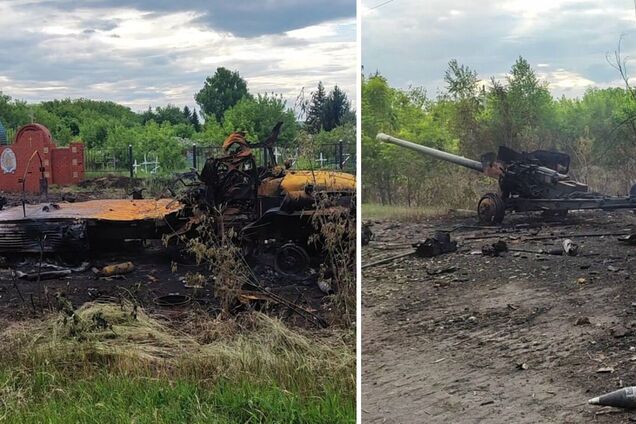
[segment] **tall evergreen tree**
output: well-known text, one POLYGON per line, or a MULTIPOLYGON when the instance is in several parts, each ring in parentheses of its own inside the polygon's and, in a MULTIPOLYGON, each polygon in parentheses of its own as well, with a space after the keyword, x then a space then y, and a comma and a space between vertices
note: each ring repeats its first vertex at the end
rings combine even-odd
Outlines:
POLYGON ((336 85, 330 93, 325 102, 323 109, 323 114, 322 125, 324 130, 330 131, 339 126, 343 123, 346 116, 350 109, 350 103, 345 93, 336 85))
POLYGON ((199 120, 198 113, 195 108, 193 109, 189 120, 196 132, 200 132, 201 130, 201 125, 199 120))
POLYGON ((320 132, 324 125, 324 113, 327 96, 322 81, 320 81, 315 92, 312 93, 312 97, 306 119, 305 124, 307 131, 314 134, 320 132))

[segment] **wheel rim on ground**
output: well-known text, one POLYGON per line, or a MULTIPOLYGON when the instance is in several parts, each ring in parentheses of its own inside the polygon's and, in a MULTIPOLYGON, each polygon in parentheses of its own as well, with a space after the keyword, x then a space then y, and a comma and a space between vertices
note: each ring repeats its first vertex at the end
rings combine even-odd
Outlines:
POLYGON ((502 223, 505 211, 505 207, 503 201, 499 195, 494 193, 487 193, 479 201, 477 209, 479 221, 485 224, 502 223))
POLYGON ((304 248, 294 243, 287 243, 279 248, 276 252, 274 263, 276 271, 285 275, 292 275, 296 276, 303 273, 309 267, 310 261, 309 255, 304 248))

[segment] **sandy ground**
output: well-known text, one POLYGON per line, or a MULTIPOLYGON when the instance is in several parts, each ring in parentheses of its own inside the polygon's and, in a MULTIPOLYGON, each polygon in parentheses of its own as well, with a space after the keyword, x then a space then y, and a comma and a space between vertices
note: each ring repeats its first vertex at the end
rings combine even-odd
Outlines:
POLYGON ((437 228, 456 229, 451 236, 460 243, 458 251, 433 258, 408 257, 363 270, 362 294, 363 358, 362 408, 364 423, 619 423, 636 421, 636 415, 616 409, 588 406, 586 400, 599 394, 636 383, 636 293, 633 272, 636 267, 636 247, 620 243, 616 236, 572 238, 581 246, 577 257, 508 252, 497 258, 474 254, 484 246, 503 239, 512 248, 535 250, 557 248, 565 237, 585 233, 630 233, 636 223, 636 217, 630 212, 607 213, 588 212, 571 215, 562 222, 543 223, 539 217, 512 216, 501 228, 456 228, 460 225, 476 226, 474 218, 440 218, 418 223, 374 222, 375 240, 363 249, 363 264, 403 252, 412 242, 426 238, 437 228))

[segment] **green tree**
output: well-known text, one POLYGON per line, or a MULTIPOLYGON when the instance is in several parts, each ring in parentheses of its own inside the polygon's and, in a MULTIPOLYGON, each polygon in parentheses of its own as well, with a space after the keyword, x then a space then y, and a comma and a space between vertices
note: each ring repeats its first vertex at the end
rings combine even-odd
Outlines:
POLYGON ((527 125, 531 126, 539 123, 547 111, 552 99, 548 89, 548 83, 540 81, 526 59, 519 57, 511 69, 510 75, 507 76, 508 88, 508 92, 513 110, 514 116, 513 118, 517 121, 519 126, 527 125))
POLYGON ((246 131, 249 141, 259 141, 265 139, 270 133, 277 122, 282 121, 283 125, 279 138, 280 144, 287 144, 294 140, 298 130, 294 112, 286 107, 286 102, 278 95, 259 94, 256 98, 244 98, 226 112, 224 118, 223 127, 227 135, 233 131, 246 131))
POLYGON ((444 79, 446 83, 448 92, 454 100, 472 99, 476 97, 478 88, 478 81, 477 72, 464 65, 460 65, 456 59, 452 59, 448 64, 448 68, 445 72, 444 79))
POLYGON ((15 130, 20 126, 30 122, 30 112, 26 102, 12 99, 11 97, 0 92, 0 119, 7 130, 15 130))
POLYGON ((351 104, 346 95, 337 85, 327 94, 323 84, 319 81, 316 91, 313 92, 305 122, 305 129, 312 134, 316 134, 322 130, 330 131, 343 124, 355 122, 355 115, 351 109, 351 104))
POLYGON ((196 132, 200 132, 201 130, 201 125, 199 119, 198 112, 194 108, 191 113, 189 121, 193 127, 196 132))
POLYGON ((81 123, 80 132, 80 137, 86 144, 87 148, 93 148, 105 145, 108 137, 109 130, 111 125, 107 119, 101 117, 101 118, 93 120, 89 122, 81 123))
POLYGON ((192 117, 192 113, 187 105, 183 107, 183 115, 186 121, 190 121, 191 117, 192 117))
POLYGON ((218 123, 222 122, 225 112, 236 104, 242 99, 247 97, 251 97, 248 91, 246 81, 241 77, 237 71, 232 71, 220 66, 212 77, 207 77, 203 87, 195 96, 195 100, 207 117, 213 117, 218 123))
POLYGON ((201 131, 194 134, 193 139, 197 141, 197 143, 203 146, 216 146, 220 145, 227 135, 224 128, 214 119, 206 120, 202 126, 201 131))
POLYGON ((319 81, 317 88, 312 94, 311 100, 309 104, 309 108, 305 122, 305 127, 309 133, 315 134, 321 131, 324 127, 324 118, 325 106, 327 99, 327 95, 322 81, 319 81))
POLYGON ((345 93, 336 85, 332 90, 326 100, 324 105, 323 116, 323 127, 326 131, 330 131, 344 123, 346 119, 351 119, 351 105, 345 93))
POLYGON ((158 124, 162 124, 167 122, 173 125, 185 124, 189 124, 189 122, 184 115, 182 110, 176 106, 169 104, 163 107, 159 107, 155 108, 155 114, 156 118, 155 120, 158 124))
POLYGON ((148 107, 148 109, 141 114, 141 120, 144 125, 149 121, 153 121, 157 122, 157 117, 155 113, 152 109, 152 107, 148 107))
POLYGON ((513 66, 504 83, 492 79, 492 87, 485 96, 485 109, 483 115, 485 130, 484 138, 492 140, 493 147, 503 144, 516 149, 554 148, 558 145, 555 135, 556 116, 555 105, 549 90, 547 82, 540 81, 525 58, 519 57, 513 66))
POLYGON ((149 121, 145 126, 128 127, 120 125, 115 125, 109 132, 107 140, 104 148, 113 152, 123 152, 127 150, 129 144, 131 144, 135 153, 135 158, 139 162, 143 161, 144 157, 150 161, 156 158, 159 162, 160 168, 163 172, 169 172, 172 170, 182 168, 185 164, 184 146, 180 142, 174 127, 167 122, 161 125, 153 121, 149 121))
POLYGON ((479 92, 477 72, 464 65, 461 65, 454 59, 449 62, 444 78, 449 99, 443 98, 438 102, 446 104, 448 117, 447 124, 450 131, 458 138, 461 152, 470 156, 480 155, 486 149, 480 139, 480 127, 478 119, 482 109, 482 100, 479 92))

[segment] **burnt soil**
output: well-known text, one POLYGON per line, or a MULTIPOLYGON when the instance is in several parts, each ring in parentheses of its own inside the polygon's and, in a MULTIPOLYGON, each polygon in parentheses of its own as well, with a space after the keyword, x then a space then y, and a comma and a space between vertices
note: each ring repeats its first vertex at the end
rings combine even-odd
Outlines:
MULTIPOLYGON (((49 279, 38 282, 16 278, 16 272, 37 273, 40 265, 39 254, 0 255, 0 328, 10 322, 41 317, 48 312, 65 307, 68 300, 74 309, 89 301, 104 301, 119 302, 126 300, 134 302, 148 310, 178 319, 193 310, 206 311, 213 317, 220 313, 220 306, 210 285, 200 288, 186 287, 186 277, 187 273, 201 273, 208 276, 214 275, 214 271, 195 264, 194 259, 175 247, 164 247, 160 240, 133 240, 110 246, 93 246, 87 256, 84 251, 81 257, 46 255, 42 258, 42 263, 65 267, 77 267, 84 262, 90 263, 86 270, 55 279, 49 279), (132 272, 112 277, 98 277, 92 269, 130 261, 135 265, 132 272), (178 294, 187 296, 189 300, 186 304, 175 306, 158 306, 156 299, 167 294, 178 294)), ((254 263, 252 269, 260 286, 329 321, 332 311, 327 299, 316 283, 316 273, 303 280, 295 279, 278 274, 270 267, 261 263, 254 263)), ((126 198, 126 193, 132 185, 120 177, 102 177, 73 188, 72 194, 79 201, 106 198, 126 198)), ((313 328, 315 324, 292 312, 286 307, 275 302, 257 299, 247 304, 238 304, 233 311, 238 313, 247 309, 256 309, 285 320, 289 325, 313 328)), ((1 193, 8 201, 8 207, 21 204, 22 194, 1 193)), ((54 188, 50 191, 48 201, 53 202, 61 200, 64 190, 54 188)), ((26 203, 38 203, 45 200, 36 195, 26 195, 26 203)), ((41 272, 53 270, 43 265, 41 272)))
POLYGON ((365 423, 619 423, 636 421, 636 412, 587 405, 587 399, 625 386, 636 385, 636 247, 619 242, 616 235, 600 237, 571 237, 583 233, 631 233, 635 228, 636 216, 628 211, 606 213, 598 211, 570 214, 565 220, 547 223, 538 216, 510 215, 501 227, 479 228, 474 218, 441 217, 419 222, 373 221, 374 240, 363 248, 363 265, 407 251, 412 243, 426 238, 437 229, 456 229, 450 235, 459 242, 458 251, 431 258, 405 257, 386 264, 363 269, 362 298, 362 415, 365 423), (574 257, 511 252, 493 258, 476 253, 484 246, 503 239, 510 248, 535 250, 556 248, 569 236, 580 245, 579 255, 574 257))

